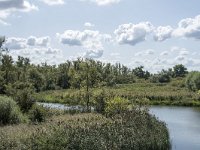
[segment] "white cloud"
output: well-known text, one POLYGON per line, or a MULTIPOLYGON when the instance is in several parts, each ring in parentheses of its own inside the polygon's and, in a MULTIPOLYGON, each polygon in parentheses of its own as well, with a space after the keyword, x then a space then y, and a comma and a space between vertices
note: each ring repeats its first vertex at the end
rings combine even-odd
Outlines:
POLYGON ((27 44, 30 46, 38 46, 47 47, 49 45, 50 41, 50 37, 46 36, 47 37, 42 37, 38 38, 33 36, 30 36, 27 40, 27 44))
POLYGON ((80 0, 83 1, 87 1, 95 3, 100 6, 104 6, 118 3, 122 0, 80 0))
POLYGON ((59 38, 61 43, 64 44, 71 46, 81 46, 85 49, 90 50, 103 50, 103 41, 105 42, 110 41, 111 37, 111 36, 107 34, 102 34, 98 32, 100 31, 86 30, 82 31, 74 30, 66 30, 63 34, 59 34, 59 33, 56 34, 58 38, 59 38))
POLYGON ((164 52, 160 53, 160 56, 165 56, 169 55, 169 52, 167 51, 162 51, 164 52))
POLYGON ((26 39, 27 38, 12 37, 8 38, 4 46, 8 48, 10 50, 9 53, 15 60, 16 60, 18 56, 28 57, 34 63, 38 64, 42 62, 46 62, 52 64, 57 64, 54 62, 60 63, 64 61, 64 58, 61 50, 60 49, 52 48, 50 45, 50 39, 48 36, 44 37, 40 37, 30 36, 30 37, 26 39))
POLYGON ((52 6, 53 5, 61 5, 65 4, 64 0, 39 0, 41 1, 48 5, 52 6))
POLYGON ((175 60, 177 61, 181 61, 185 60, 185 56, 182 56, 180 55, 176 57, 175 60))
POLYGON ((171 33, 173 32, 173 28, 170 26, 160 26, 153 32, 155 33, 154 38, 155 41, 163 41, 169 38, 171 38, 171 33))
POLYGON ((103 53, 103 50, 88 50, 84 53, 83 57, 86 58, 94 58, 92 59, 97 58, 98 58, 102 57, 103 53))
POLYGON ((12 14, 16 12, 29 12, 33 10, 38 10, 38 7, 30 3, 29 1, 25 0, 0 0, 0 24, 7 25, 8 25, 10 24, 5 21, 4 20, 12 14))
POLYGON ((179 55, 184 56, 189 55, 189 51, 185 50, 181 50, 179 53, 179 55))
POLYGON ((143 54, 143 52, 138 52, 133 55, 136 57, 144 55, 143 54))
POLYGON ((147 37, 148 33, 152 32, 153 28, 153 25, 151 23, 147 22, 142 22, 138 24, 133 24, 131 23, 127 24, 123 24, 118 27, 119 28, 114 31, 114 32, 116 36, 116 39, 119 44, 125 44, 134 45, 138 43, 146 40, 146 35, 147 37))
POLYGON ((174 46, 172 47, 171 47, 170 51, 173 52, 188 51, 187 50, 186 48, 176 47, 178 46, 174 46))
POLYGON ((174 36, 179 37, 193 38, 199 40, 200 40, 200 15, 199 15, 194 18, 189 18, 183 19, 179 22, 178 27, 173 33, 174 36))
POLYGON ((9 48, 7 49, 15 50, 24 49, 28 47, 45 47, 49 46, 50 42, 50 38, 48 36, 46 37, 39 37, 39 38, 32 36, 31 35, 28 39, 24 38, 15 37, 11 37, 7 39, 6 38, 5 47, 9 48))
POLYGON ((90 28, 95 26, 95 25, 89 22, 87 22, 83 25, 86 27, 90 28))
POLYGON ((0 24, 4 25, 5 26, 9 26, 10 24, 1 19, 0 20, 0 24))
POLYGON ((147 55, 151 55, 155 54, 155 50, 151 49, 149 49, 145 51, 146 56, 147 55))
POLYGON ((13 49, 18 50, 19 49, 23 49, 27 47, 26 40, 27 39, 21 38, 11 37, 13 38, 9 38, 6 40, 5 47, 9 49, 13 49))
POLYGON ((39 9, 37 7, 26 0, 1 0, 0 3, 0 10, 7 10, 14 11, 18 10, 21 11, 25 11, 27 12, 35 9, 39 9))

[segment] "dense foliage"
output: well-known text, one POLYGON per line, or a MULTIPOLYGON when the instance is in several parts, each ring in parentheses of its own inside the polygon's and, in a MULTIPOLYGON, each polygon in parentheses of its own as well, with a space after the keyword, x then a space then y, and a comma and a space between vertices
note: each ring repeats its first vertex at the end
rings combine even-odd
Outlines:
POLYGON ((17 127, 8 127, 0 128, 0 149, 18 149, 49 150, 53 150, 57 149, 62 150, 66 149, 81 150, 104 150, 108 149, 112 150, 131 149, 137 150, 141 149, 146 150, 166 150, 170 149, 170 145, 169 136, 167 129, 164 123, 159 121, 154 117, 150 115, 146 111, 138 109, 134 109, 133 111, 126 113, 125 112, 112 118, 106 118, 101 115, 93 114, 69 115, 55 116, 45 123, 38 126, 31 125, 27 126, 22 125, 17 127))
POLYGON ((194 71, 190 73, 189 73, 186 79, 186 85, 188 88, 189 89, 193 91, 195 91, 200 90, 200 72, 194 71))
POLYGON ((0 96, 0 125, 13 124, 21 123, 21 122, 25 121, 25 119, 19 108, 14 100, 10 98, 6 97, 4 97, 0 96))

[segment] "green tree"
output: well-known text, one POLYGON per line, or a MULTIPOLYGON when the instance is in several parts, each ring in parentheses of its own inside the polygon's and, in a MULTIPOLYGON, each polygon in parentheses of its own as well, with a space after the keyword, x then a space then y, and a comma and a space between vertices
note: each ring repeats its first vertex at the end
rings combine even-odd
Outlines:
POLYGON ((176 65, 173 67, 174 77, 185 77, 185 76, 188 72, 186 67, 184 65, 180 64, 176 65))
POLYGON ((195 91, 200 90, 200 72, 194 71, 192 72, 191 72, 187 75, 186 80, 186 87, 190 90, 195 91))
POLYGON ((44 85, 44 78, 43 74, 39 72, 36 68, 31 68, 29 71, 29 82, 32 83, 36 91, 37 92, 41 91, 44 85))

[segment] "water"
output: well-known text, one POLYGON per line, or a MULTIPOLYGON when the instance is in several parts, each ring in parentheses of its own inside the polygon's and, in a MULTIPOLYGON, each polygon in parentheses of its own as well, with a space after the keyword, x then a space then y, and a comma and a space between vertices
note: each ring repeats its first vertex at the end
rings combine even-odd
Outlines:
POLYGON ((165 122, 166 123, 170 133, 170 136, 172 144, 172 150, 200 150, 200 109, 187 107, 169 107, 163 106, 165 107, 158 106, 154 106, 150 108, 150 113, 152 113, 161 120, 165 122))
MULTIPOLYGON (((180 107, 154 106, 150 108, 150 113, 155 114, 155 116, 166 123, 170 133, 170 135, 172 146, 172 150, 200 150, 200 109, 189 107, 180 107)), ((64 110, 81 110, 84 108, 81 106, 67 106, 62 104, 48 103, 38 103, 45 107, 64 110)), ((94 109, 93 107, 92 110, 94 109)))
MULTIPOLYGON (((86 107, 80 106, 79 105, 73 106, 68 106, 63 104, 55 103, 42 103, 38 102, 38 104, 43 106, 47 108, 53 109, 66 110, 77 110, 82 111, 86 110, 86 107)), ((95 108, 91 107, 91 110, 94 111, 94 109, 95 108)))

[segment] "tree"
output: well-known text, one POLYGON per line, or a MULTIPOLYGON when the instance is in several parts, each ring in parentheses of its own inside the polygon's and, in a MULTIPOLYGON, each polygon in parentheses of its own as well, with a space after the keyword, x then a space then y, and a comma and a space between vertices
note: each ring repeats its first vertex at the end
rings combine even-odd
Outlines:
POLYGON ((29 82, 32 83, 36 91, 37 92, 41 91, 43 86, 44 86, 44 78, 43 74, 42 74, 35 68, 31 68, 29 71, 29 82))
POLYGON ((135 67, 137 68, 133 69, 133 72, 137 77, 147 79, 150 77, 150 73, 147 71, 142 70, 144 69, 144 66, 138 66, 140 67, 135 67))
POLYGON ((173 67, 174 77, 185 77, 185 76, 188 72, 186 67, 184 65, 180 64, 176 65, 173 67))
POLYGON ((190 72, 187 77, 186 80, 186 87, 190 90, 195 91, 200 90, 200 72, 194 71, 192 72, 190 72))

